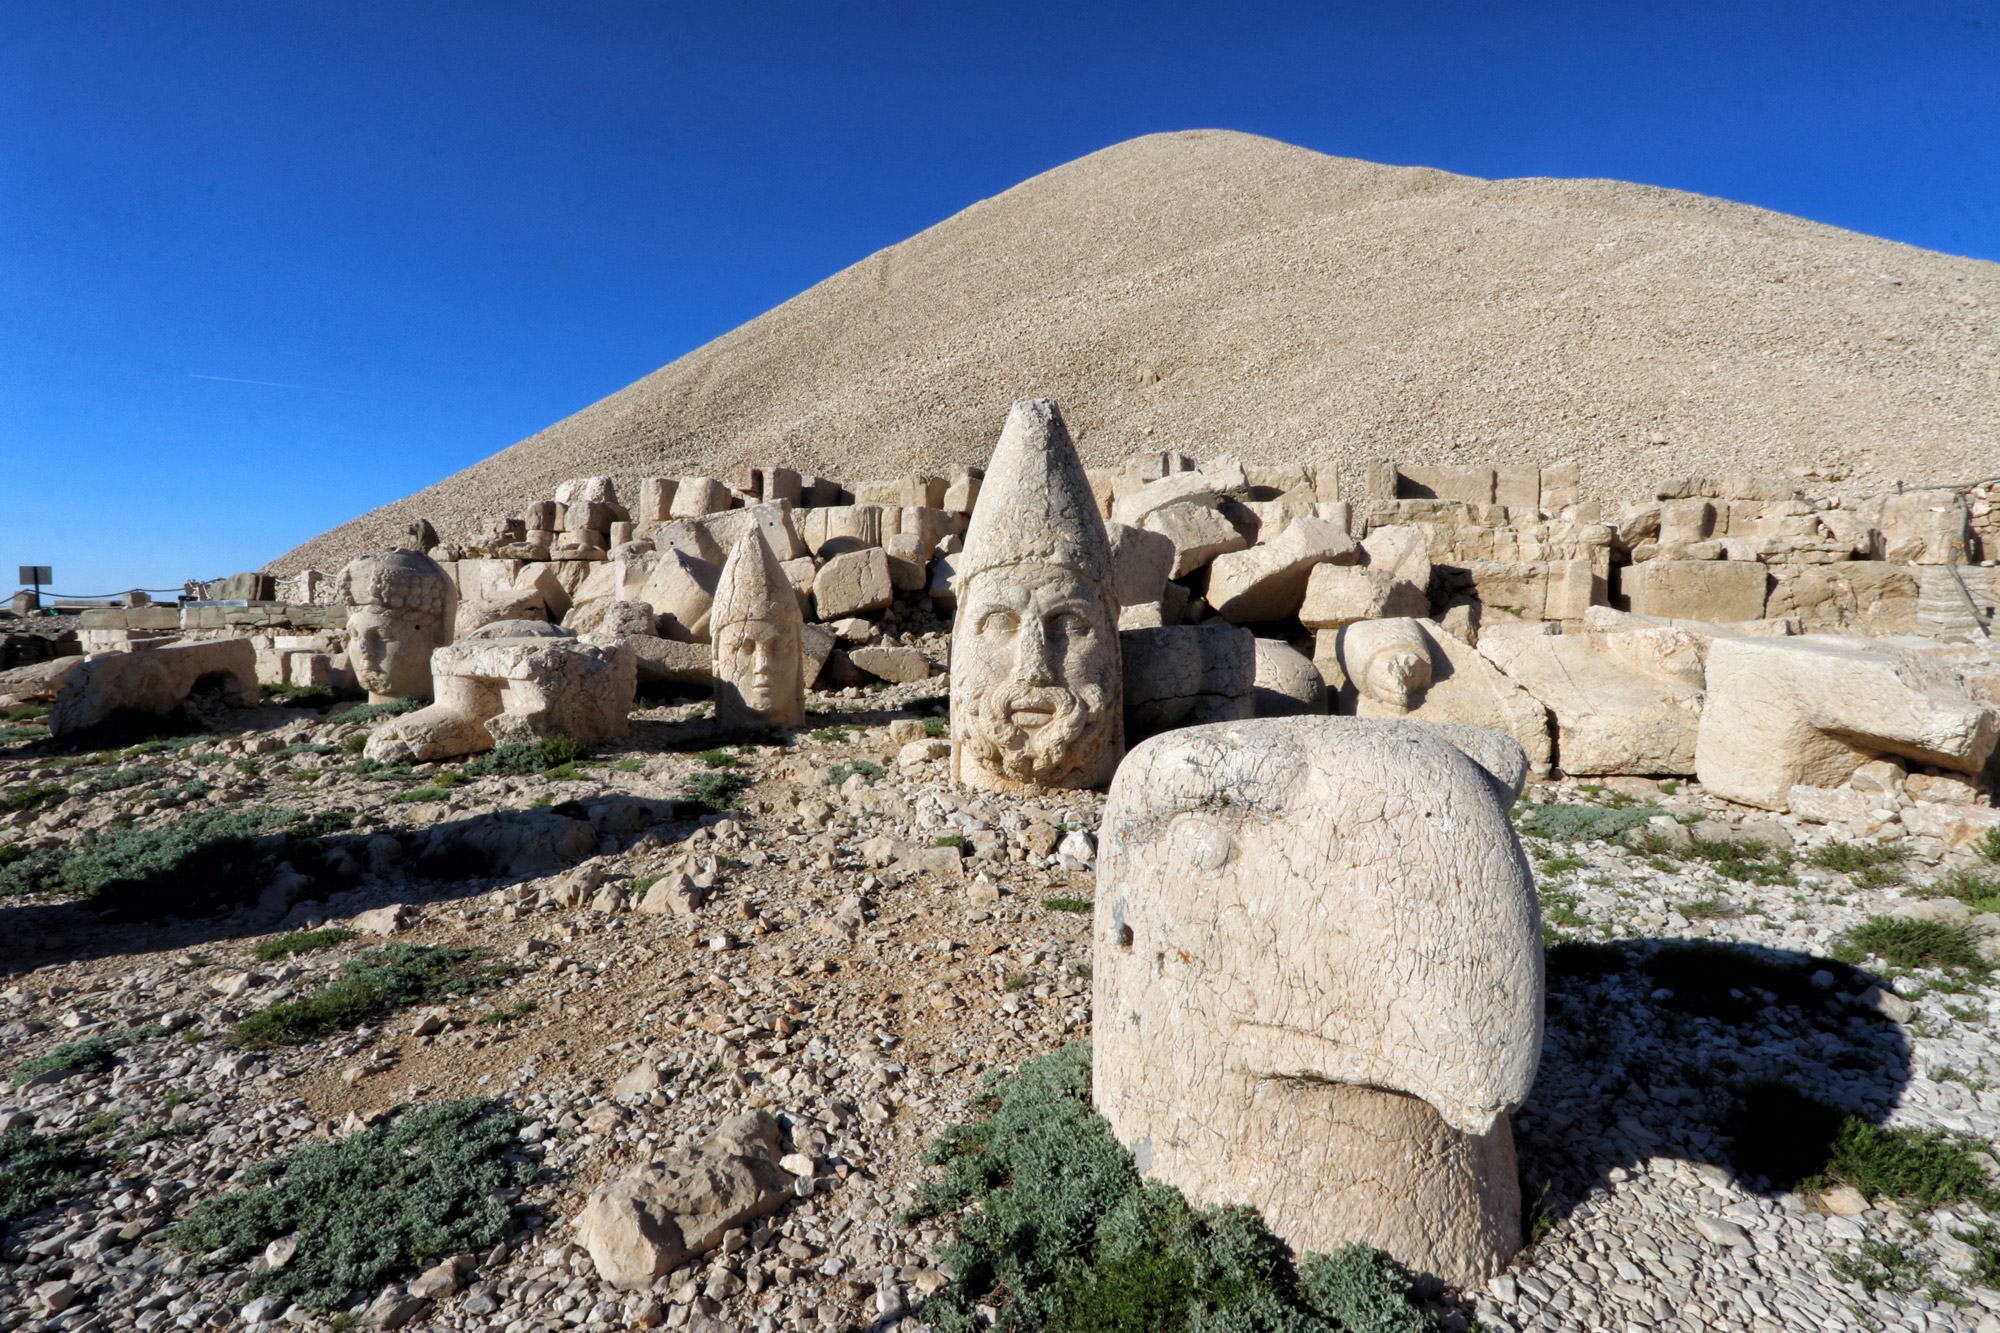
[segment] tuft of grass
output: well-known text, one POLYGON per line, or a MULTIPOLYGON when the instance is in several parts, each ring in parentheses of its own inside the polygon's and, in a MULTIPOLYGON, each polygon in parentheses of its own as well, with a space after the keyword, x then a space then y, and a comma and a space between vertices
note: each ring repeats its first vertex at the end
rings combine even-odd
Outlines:
POLYGON ((357 758, 361 756, 366 746, 369 736, 367 732, 357 731, 343 738, 340 744, 341 752, 348 757, 357 758))
POLYGON ((1969 926, 1963 924, 1876 916, 1847 932, 1844 940, 1853 951, 1881 958, 1893 966, 1909 969, 1928 967, 1962 968, 1978 978, 1990 974, 1990 968, 1981 957, 1969 926))
POLYGON ((38 850, 0 870, 0 895, 43 892, 65 892, 93 896, 134 893, 143 889, 156 906, 179 886, 200 884, 211 889, 225 862, 246 850, 250 840, 301 818, 295 811, 257 807, 203 811, 162 827, 147 829, 113 829, 66 847, 38 850))
POLYGON ((1906 1127, 1886 1128, 1849 1115, 1841 1123, 1831 1145, 1825 1173, 1872 1199, 1884 1197, 1913 1202, 1924 1208, 1945 1207, 1968 1198, 1991 1210, 1997 1200, 1983 1167, 1973 1153, 1984 1145, 1939 1131, 1926 1132, 1906 1127))
POLYGON ((450 794, 451 783, 444 785, 431 785, 414 789, 389 797, 387 803, 394 804, 409 804, 445 800, 450 794))
POLYGON ((1632 806, 1616 810, 1605 806, 1555 802, 1547 803, 1528 802, 1517 807, 1521 812, 1517 821, 1521 832, 1530 836, 1561 841, 1608 840, 1644 823, 1651 818, 1667 812, 1655 806, 1632 806))
POLYGON ((244 1265, 273 1240, 296 1234, 299 1246, 290 1264, 253 1273, 239 1292, 245 1300, 267 1295, 324 1313, 340 1308, 355 1289, 373 1290, 452 1253, 487 1249, 505 1236, 509 1209, 495 1194, 519 1181, 523 1170, 506 1157, 520 1125, 519 1117, 495 1103, 474 1099, 445 1102, 407 1112, 391 1124, 361 1131, 337 1143, 312 1147, 255 1168, 253 1188, 202 1203, 166 1234, 171 1244, 202 1257, 192 1268, 201 1271, 244 1265))
POLYGON ((1583 858, 1574 856, 1565 855, 1550 857, 1539 862, 1537 868, 1545 874, 1552 875, 1566 873, 1584 868, 1589 863, 1583 858))
POLYGON ((938 848, 947 848, 962 849, 966 844, 966 840, 962 835, 954 834, 936 836, 932 842, 932 846, 938 848))
POLYGON ((0 1135, 0 1229, 66 1197, 79 1179, 97 1162, 69 1136, 41 1136, 22 1125, 0 1135))
POLYGON ((338 945, 356 937, 356 931, 339 927, 325 927, 320 929, 295 931, 274 939, 261 941, 252 947, 250 952, 255 959, 262 962, 273 962, 338 945))
POLYGON ((956 1223, 957 1239, 941 1250, 955 1279, 925 1307, 925 1319, 942 1333, 968 1333, 986 1327, 979 1306, 995 1306, 1000 1333, 1047 1329, 1073 1333, 1201 1329, 1265 1333, 1420 1333, 1432 1324, 1411 1299, 1411 1277, 1384 1254, 1358 1245, 1331 1255, 1308 1254, 1295 1268, 1290 1252, 1250 1208, 1194 1209, 1173 1186, 1142 1179, 1105 1121, 1089 1106, 1089 1048, 1080 1042, 1028 1062, 1009 1078, 988 1077, 983 1119, 947 1128, 926 1154, 942 1178, 921 1187, 908 1221, 942 1216, 956 1223))
POLYGON ((59 785, 50 783, 31 783, 12 788, 0 795, 0 807, 11 813, 30 809, 48 800, 59 799, 67 794, 66 789, 59 785))
POLYGON ((1026 988, 1030 983, 1030 979, 1025 973, 1013 973, 1006 977, 1003 988, 1010 993, 1018 992, 1026 988))
POLYGON ((853 730, 849 727, 836 725, 820 729, 811 733, 812 738, 827 743, 843 743, 850 739, 853 730))
POLYGON ((4 711, 5 721, 17 723, 38 720, 47 716, 51 708, 46 705, 16 705, 4 711))
POLYGON ((483 1025, 496 1027, 525 1017, 535 1012, 538 1006, 536 1000, 526 999, 518 1002, 509 1008, 496 1010, 481 1016, 478 1021, 483 1025))
POLYGON ((1042 899, 1042 906, 1047 910, 1087 915, 1094 913, 1094 903, 1090 900, 1073 897, 1057 896, 1042 899))
POLYGON ((1979 841, 1972 848, 1981 858, 1991 863, 2000 863, 2000 827, 1988 829, 1979 841))
POLYGON ((1796 859, 1789 848, 1773 849, 1758 841, 1728 842, 1697 840, 1679 853, 1682 858, 1705 861, 1715 873, 1727 879, 1741 883, 1790 886, 1797 883, 1791 867, 1796 859))
POLYGON ((333 691, 327 686, 302 686, 284 683, 265 686, 265 693, 270 697, 291 706, 324 707, 329 706, 336 700, 333 691))
POLYGON ((710 768, 733 768, 738 766, 738 758, 722 749, 713 749, 700 753, 697 757, 710 768))
MULTIPOLYGON (((556 776, 551 770, 565 769, 583 754, 583 747, 571 737, 555 734, 532 743, 516 742, 498 746, 462 766, 462 776, 520 776, 540 772, 556 776)), ((576 776, 572 769, 566 776, 576 776)))
POLYGON ((945 737, 948 730, 948 724, 945 718, 939 717, 928 717, 924 720, 924 735, 930 739, 939 739, 945 737))
POLYGON ((1846 842, 1829 842, 1811 851, 1805 858, 1808 864, 1842 873, 1852 874, 1902 865, 1907 855, 1907 849, 1895 844, 1876 845, 1846 842))
POLYGON ((642 771, 645 767, 644 762, 636 758, 627 758, 617 761, 613 766, 615 771, 622 773, 633 773, 642 771))
POLYGON ((728 771, 712 771, 691 776, 684 787, 686 798, 706 813, 719 813, 736 807, 743 791, 751 785, 751 778, 746 774, 728 771))
POLYGON ((396 941, 348 962, 337 979, 302 999, 274 1004, 238 1022, 230 1031, 230 1043, 237 1048, 251 1050, 304 1043, 331 1032, 348 1029, 395 1009, 486 989, 498 984, 505 970, 479 965, 479 951, 470 948, 423 946, 396 941))
POLYGON ((48 1054, 17 1065, 11 1073, 11 1080, 16 1089, 32 1078, 48 1072, 75 1073, 95 1073, 107 1071, 117 1063, 114 1045, 106 1038, 93 1037, 63 1045, 48 1054))
POLYGON ((886 774, 881 765, 865 759, 857 759, 850 762, 837 764, 829 771, 824 780, 825 785, 836 788, 844 785, 848 778, 858 774, 871 786, 886 774))
POLYGON ((1676 909, 1689 921, 1704 920, 1733 919, 1744 916, 1743 908, 1731 901, 1718 896, 1711 896, 1685 903, 1676 909))
POLYGON ((1975 912, 2000 911, 2000 876, 1990 875, 1968 868, 1961 867, 1950 872, 1933 886, 1933 892, 1963 901, 1975 912))

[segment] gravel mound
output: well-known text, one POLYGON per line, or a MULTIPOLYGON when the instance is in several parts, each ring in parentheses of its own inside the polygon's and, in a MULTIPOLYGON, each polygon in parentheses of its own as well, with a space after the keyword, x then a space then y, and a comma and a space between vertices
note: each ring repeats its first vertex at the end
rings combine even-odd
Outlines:
POLYGON ((1043 174, 868 258, 617 393, 453 476, 309 541, 269 567, 335 569, 354 555, 393 544, 411 517, 428 516, 448 541, 580 474, 730 476, 739 465, 780 463, 848 481, 985 461, 1014 397, 1055 396, 1093 467, 1150 447, 1260 462, 1331 461, 1358 488, 1362 460, 1383 455, 1415 463, 1579 461, 1586 495, 1628 496, 1653 479, 1692 472, 1805 470, 1863 487, 1969 479, 1988 471, 2000 440, 2000 264, 1943 255, 1727 201, 1617 181, 1541 179, 1496 181, 1339 158, 1241 133, 1194 130, 1130 140, 1043 174))

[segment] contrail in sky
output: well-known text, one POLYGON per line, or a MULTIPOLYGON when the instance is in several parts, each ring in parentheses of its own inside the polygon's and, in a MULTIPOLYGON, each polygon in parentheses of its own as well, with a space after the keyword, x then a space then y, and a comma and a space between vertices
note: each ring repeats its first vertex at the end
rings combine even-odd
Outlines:
POLYGON ((356 396, 360 396, 360 392, 315 386, 308 386, 286 383, 210 375, 190 372, 189 377, 207 380, 270 387, 274 387, 317 392, 328 392, 356 396))

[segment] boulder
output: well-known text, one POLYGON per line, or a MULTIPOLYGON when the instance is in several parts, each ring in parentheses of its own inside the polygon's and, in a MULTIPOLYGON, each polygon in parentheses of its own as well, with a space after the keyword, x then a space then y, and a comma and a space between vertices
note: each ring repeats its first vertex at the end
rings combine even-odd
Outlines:
POLYGON ((1386 525, 1370 531, 1360 543, 1363 563, 1368 567, 1402 580, 1424 591, 1428 590, 1431 577, 1430 540, 1424 529, 1410 525, 1386 525))
POLYGON ((1429 601, 1422 588, 1378 567, 1324 564, 1311 570, 1299 618, 1310 629, 1335 629, 1364 620, 1428 615, 1429 601))
POLYGON ((1120 524, 1141 526, 1152 513, 1177 505, 1213 506, 1217 497, 1206 478, 1200 472, 1182 472, 1171 474, 1119 495, 1113 504, 1111 519, 1120 524))
POLYGON ((1251 544, 1241 531, 1212 507, 1188 503, 1178 503, 1150 512, 1144 519, 1144 528, 1169 540, 1174 548, 1174 558, 1169 571, 1169 578, 1180 579, 1206 566, 1218 555, 1245 549, 1251 544))
POLYGON ((182 706, 196 689, 213 683, 221 686, 226 700, 247 707, 259 699, 255 650, 247 638, 172 643, 145 651, 99 655, 77 665, 66 674, 46 721, 52 737, 62 737, 109 722, 120 715, 161 718, 182 706))
POLYGON ((719 480, 706 477, 684 477, 677 480, 669 512, 672 518, 697 518, 729 509, 734 501, 728 485, 719 480))
POLYGON ((1311 660, 1288 645, 1278 640, 1259 638, 1254 640, 1254 667, 1253 698, 1256 717, 1267 717, 1322 714, 1328 713, 1328 693, 1320 673, 1311 660))
POLYGON ((907 683, 925 679, 929 674, 929 663, 918 649, 905 646, 874 646, 852 649, 848 655, 850 661, 862 670, 891 683, 907 683))
POLYGON ((1900 810, 1900 822, 1910 833, 1936 839, 1952 850, 1960 850, 1984 841, 1989 833, 2000 826, 2000 810, 1981 806, 1919 802, 1900 810))
POLYGON ((1218 615, 1238 625, 1283 619, 1296 613, 1302 604, 1312 569, 1323 564, 1354 564, 1359 550, 1351 538, 1334 524, 1314 518, 1299 518, 1290 523, 1276 541, 1216 557, 1209 566, 1208 602, 1218 615))
POLYGON ((1520 1196, 1509 1117, 1532 1088, 1542 1043, 1542 944, 1533 877, 1513 831, 1497 777, 1430 727, 1394 720, 1297 717, 1205 726, 1158 736, 1134 748, 1114 779, 1100 825, 1093 937, 1093 1102, 1146 1175, 1178 1187, 1195 1205, 1250 1205, 1294 1250, 1329 1252, 1354 1242, 1381 1248, 1423 1278, 1469 1288, 1499 1271, 1520 1244, 1520 1196))
POLYGON ((465 874, 478 873, 464 867, 477 866, 486 873, 520 879, 564 869, 593 853, 601 837, 590 822, 542 809, 497 811, 433 826, 421 854, 421 860, 465 874))
POLYGON ((657 631, 661 637, 687 642, 708 643, 710 636, 709 617, 721 575, 721 565, 691 556, 675 548, 664 548, 648 556, 632 557, 631 568, 643 571, 643 579, 637 590, 636 599, 649 605, 655 613, 657 631))
POLYGON ((10 669, 0 673, 0 694, 21 702, 49 702, 55 699, 72 673, 88 659, 82 655, 72 655, 10 669))
POLYGON ((1557 724, 1556 763, 1568 774, 1686 775, 1695 771, 1695 738, 1703 706, 1701 641, 1683 629, 1664 627, 1623 632, 1496 636, 1482 630, 1477 651, 1553 713, 1557 724))
POLYGON ((1157 627, 1120 631, 1127 735, 1144 736, 1173 727, 1251 718, 1255 711, 1256 641, 1249 629, 1215 623, 1198 626, 1157 627))
POLYGON ((1175 562, 1177 549, 1170 539, 1158 533, 1116 522, 1104 525, 1111 547, 1113 592, 1121 608, 1133 608, 1159 603, 1175 562))
POLYGON ((654 1162, 622 1172, 591 1192, 579 1226, 579 1239, 591 1257, 600 1279, 621 1290, 636 1291, 720 1244, 725 1233, 775 1212, 792 1192, 794 1177, 777 1164, 785 1154, 779 1123, 766 1112, 756 1111, 724 1121, 712 1135, 694 1147, 672 1150, 654 1162))
POLYGON ((886 553, 876 546, 835 556, 820 567, 815 578, 813 591, 817 620, 828 621, 885 608, 893 601, 894 591, 886 553))
POLYGON ((1888 755, 1965 773, 1978 773, 2000 738, 2000 710, 1977 696, 1964 672, 1949 663, 1905 648, 1813 634, 1789 639, 1717 638, 1708 650, 1706 700, 1696 750, 1696 773, 1712 795, 1769 809, 1787 809, 1792 786, 1839 787, 1866 761, 1888 755))
POLYGON ((625 648, 633 654, 635 668, 635 682, 638 687, 667 685, 700 689, 714 685, 714 651, 712 645, 652 637, 634 636, 623 641, 625 648))
POLYGON ((576 606, 562 620, 562 627, 591 642, 609 642, 627 638, 658 638, 656 612, 650 604, 638 601, 604 598, 576 606))
POLYGON ((1754 561, 1697 561, 1656 559, 1624 568, 1621 586, 1633 614, 1719 623, 1760 620, 1765 612, 1767 575, 1762 563, 1754 561))

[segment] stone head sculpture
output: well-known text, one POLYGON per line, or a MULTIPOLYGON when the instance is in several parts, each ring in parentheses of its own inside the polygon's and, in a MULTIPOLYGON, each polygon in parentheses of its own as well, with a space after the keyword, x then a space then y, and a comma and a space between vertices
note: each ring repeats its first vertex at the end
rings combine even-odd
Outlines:
POLYGON ((1405 617, 1358 621, 1340 630, 1336 646, 1340 665, 1355 693, 1355 712, 1361 716, 1401 716, 1410 712, 1434 677, 1430 644, 1415 621, 1405 617))
POLYGON ((1527 1097, 1539 1062, 1543 1005, 1542 946, 1533 882, 1506 812, 1526 763, 1513 741, 1491 732, 1474 748, 1505 771, 1493 773, 1423 722, 1295 716, 1165 732, 1133 749, 1115 776, 1101 827, 1094 932, 1094 1100, 1144 1172, 1179 1187, 1199 1204, 1250 1203, 1300 1252, 1365 1241, 1420 1272, 1468 1286, 1497 1271, 1520 1244, 1520 1204, 1508 1113, 1527 1097))
POLYGON ((431 698, 433 693, 430 659, 433 650, 451 641, 456 594, 451 578, 439 564, 421 551, 399 550, 352 560, 337 578, 336 597, 350 608, 347 620, 348 653, 352 670, 374 703, 401 698, 431 698))
POLYGON ((760 529, 752 525, 740 539, 724 565, 708 619, 715 654, 716 714, 719 721, 740 725, 797 727, 805 721, 802 638, 804 623, 796 592, 760 529))
POLYGON ((1078 456, 1054 401, 1024 398, 1014 404, 991 461, 956 565, 959 575, 952 653, 951 722, 954 776, 966 786, 985 789, 1086 788, 1107 783, 1123 754, 1121 658, 1109 541, 1078 456))

